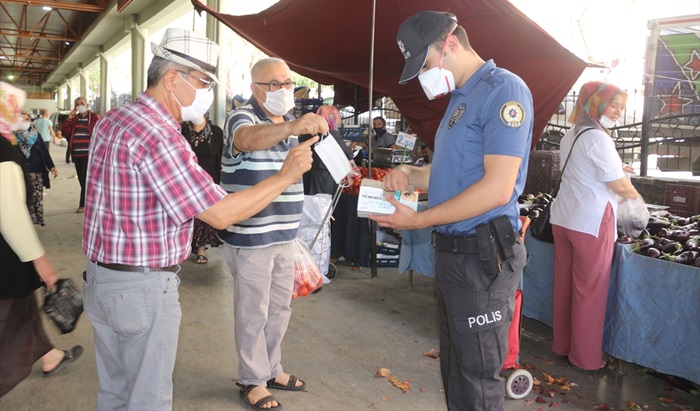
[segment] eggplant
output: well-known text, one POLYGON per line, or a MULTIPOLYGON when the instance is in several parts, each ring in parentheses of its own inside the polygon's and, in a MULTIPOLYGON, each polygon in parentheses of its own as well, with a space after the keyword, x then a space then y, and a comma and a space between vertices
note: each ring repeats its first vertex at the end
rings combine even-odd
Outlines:
POLYGON ((681 248, 681 246, 678 242, 674 241, 671 241, 664 244, 661 247, 661 251, 664 253, 672 253, 676 251, 681 248))
POLYGON ((645 255, 652 258, 658 258, 661 256, 661 252, 657 249, 653 247, 650 247, 645 250, 645 255))
POLYGON ((690 265, 694 264, 695 260, 697 259, 698 253, 697 251, 685 251, 675 257, 675 262, 687 265, 690 265))
POLYGON ((639 243, 639 250, 644 253, 647 250, 652 247, 656 247, 657 246, 657 242, 652 238, 649 237, 644 239, 639 243))
POLYGON ((667 228, 661 228, 656 235, 659 237, 667 238, 670 236, 671 232, 671 230, 667 228))
POLYGON ((685 243, 690 237, 689 233, 685 230, 681 229, 677 229, 672 231, 669 237, 672 240, 679 241, 677 242, 685 243))
POLYGON ((636 240, 628 236, 626 236, 622 235, 624 236, 619 236, 617 242, 623 244, 628 244, 636 242, 634 241, 636 240))

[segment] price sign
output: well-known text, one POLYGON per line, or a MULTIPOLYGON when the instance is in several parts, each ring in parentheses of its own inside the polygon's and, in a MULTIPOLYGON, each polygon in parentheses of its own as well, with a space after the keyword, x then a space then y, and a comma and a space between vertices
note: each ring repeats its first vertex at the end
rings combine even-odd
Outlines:
POLYGON ((416 139, 416 135, 408 134, 401 132, 399 132, 398 137, 395 143, 398 146, 404 147, 408 150, 413 150, 415 146, 416 139))

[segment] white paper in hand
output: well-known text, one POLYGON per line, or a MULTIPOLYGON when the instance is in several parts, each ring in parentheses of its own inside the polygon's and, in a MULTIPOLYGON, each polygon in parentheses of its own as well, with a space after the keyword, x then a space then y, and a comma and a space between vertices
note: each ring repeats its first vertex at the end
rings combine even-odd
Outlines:
POLYGON ((351 171, 350 163, 345 154, 333 136, 329 135, 320 142, 315 145, 314 149, 328 169, 336 184, 340 184, 343 178, 347 176, 351 171))

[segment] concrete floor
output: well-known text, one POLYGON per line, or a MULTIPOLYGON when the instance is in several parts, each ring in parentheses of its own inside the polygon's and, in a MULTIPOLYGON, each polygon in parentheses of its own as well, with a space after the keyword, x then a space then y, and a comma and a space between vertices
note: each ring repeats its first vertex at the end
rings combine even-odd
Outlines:
MULTIPOLYGON (((286 371, 297 375, 307 382, 307 392, 273 392, 286 410, 445 410, 438 361, 423 354, 438 349, 433 280, 416 274, 412 290, 406 277, 393 268, 380 268, 378 278, 370 278, 369 269, 355 269, 349 265, 338 265, 338 276, 320 292, 294 301, 292 318, 283 348, 283 364, 286 371), (410 389, 405 394, 386 379, 375 377, 376 370, 386 367, 400 381, 410 380, 410 389)), ((192 258, 182 263, 180 296, 183 313, 174 378, 174 410, 246 410, 236 391, 237 364, 233 340, 232 281, 218 248, 210 251, 208 265, 196 265, 192 258)), ((700 410, 700 398, 672 388, 663 380, 647 375, 638 365, 622 363, 626 376, 609 369, 597 372, 578 372, 567 369, 565 361, 550 352, 551 330, 539 322, 524 319, 521 363, 536 378, 536 387, 524 400, 506 400, 506 410, 589 410, 700 410), (548 384, 547 374, 559 382, 548 384)), ((30 376, 0 400, 0 410, 63 410, 78 411, 94 409, 98 386, 90 321, 83 315, 74 333, 62 335, 46 320, 45 327, 56 347, 65 349, 80 343, 86 348, 83 357, 52 378, 43 378, 38 364, 30 376)), ((60 174, 45 197, 46 226, 37 229, 49 256, 61 277, 70 277, 80 284, 86 260, 81 247, 82 214, 76 214, 79 187, 73 166, 65 165, 63 147, 51 146, 51 152, 60 174)))

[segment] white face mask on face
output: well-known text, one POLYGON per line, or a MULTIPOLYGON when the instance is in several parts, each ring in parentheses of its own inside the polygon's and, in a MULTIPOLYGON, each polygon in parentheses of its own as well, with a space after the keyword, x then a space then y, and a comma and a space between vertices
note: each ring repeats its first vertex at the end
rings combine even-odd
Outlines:
POLYGON ((609 129, 615 126, 616 125, 616 121, 614 121, 608 117, 604 115, 602 115, 599 121, 599 122, 604 128, 609 129))
POLYGON ((78 114, 83 114, 87 111, 87 107, 83 105, 80 105, 76 107, 76 110, 78 114))
POLYGON ((280 89, 274 92, 266 91, 266 101, 262 104, 270 113, 276 116, 282 116, 291 110, 295 106, 294 97, 294 92, 290 89, 283 88, 280 89))
POLYGON ((199 89, 195 89, 188 81, 181 77, 182 80, 195 90, 196 94, 194 100, 191 105, 184 107, 179 101, 175 95, 171 93, 180 107, 181 109, 181 121, 194 121, 203 117, 203 116, 209 109, 214 100, 213 90, 207 88, 199 89))
POLYGON ((205 123, 205 119, 204 117, 200 117, 191 121, 197 128, 205 123))
POLYGON ((31 125, 32 124, 28 121, 25 121, 23 120, 19 122, 17 126, 18 127, 17 129, 21 131, 26 131, 30 129, 31 125))
POLYGON ((423 73, 419 74, 418 79, 428 99, 431 100, 442 97, 450 93, 455 87, 455 82, 453 73, 449 70, 439 67, 434 67, 423 73))

